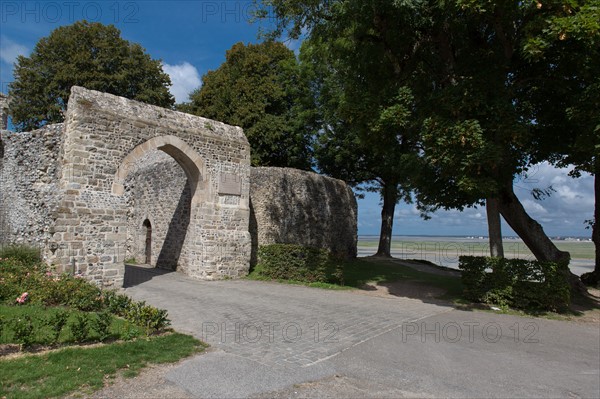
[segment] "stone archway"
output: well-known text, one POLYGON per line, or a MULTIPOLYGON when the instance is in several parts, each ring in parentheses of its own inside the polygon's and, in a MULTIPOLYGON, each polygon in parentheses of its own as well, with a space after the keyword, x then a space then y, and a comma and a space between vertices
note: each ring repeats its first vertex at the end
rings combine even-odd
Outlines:
POLYGON ((60 191, 57 210, 54 214, 53 239, 46 244, 54 250, 46 252, 50 261, 66 269, 71 267, 89 279, 106 286, 122 284, 126 249, 128 203, 124 197, 124 181, 135 161, 150 151, 160 150, 171 156, 182 168, 190 181, 192 199, 187 234, 190 238, 186 254, 186 266, 181 272, 200 279, 214 279, 243 276, 248 272, 250 257, 249 206, 250 148, 241 128, 99 92, 73 87, 67 109, 61 153, 60 191))

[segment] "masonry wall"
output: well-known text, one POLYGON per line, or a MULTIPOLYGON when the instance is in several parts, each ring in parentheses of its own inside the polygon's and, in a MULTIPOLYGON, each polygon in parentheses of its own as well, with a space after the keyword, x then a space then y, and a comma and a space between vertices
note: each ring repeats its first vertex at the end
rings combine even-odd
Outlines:
POLYGON ((42 248, 53 236, 54 215, 58 204, 58 183, 60 172, 60 150, 63 138, 63 124, 48 125, 41 129, 24 133, 17 133, 4 130, 0 132, 0 243, 24 243, 42 248))
POLYGON ((288 168, 259 167, 251 169, 250 201, 251 205, 250 230, 254 255, 258 246, 273 243, 288 243, 325 248, 338 255, 347 258, 357 257, 357 204, 353 192, 343 181, 309 172, 288 168))
POLYGON ((250 168, 250 147, 241 129, 214 121, 144 104, 107 94, 73 87, 65 123, 26 133, 0 132, 0 242, 21 242, 41 246, 45 260, 65 271, 75 271, 103 286, 119 286, 123 278, 123 261, 133 258, 145 263, 146 228, 144 221, 148 220, 152 228, 150 263, 155 266, 178 270, 194 278, 213 279, 244 276, 248 271, 252 252, 260 245, 271 243, 293 243, 326 248, 343 257, 356 257, 357 229, 356 221, 357 209, 353 193, 344 182, 308 172, 282 168, 250 168))
POLYGON ((62 170, 60 183, 61 197, 55 225, 55 243, 59 245, 53 261, 61 265, 75 264, 85 277, 104 285, 120 284, 123 278, 123 262, 127 253, 128 216, 129 208, 125 191, 126 179, 139 160, 151 151, 161 150, 177 161, 191 181, 193 193, 190 220, 187 233, 193 239, 188 241, 187 275, 202 279, 213 279, 242 276, 248 272, 250 255, 250 237, 248 232, 250 148, 241 128, 95 91, 73 86, 67 109, 63 147, 62 170), (78 237, 73 234, 82 231, 78 237))
POLYGON ((7 129, 8 123, 7 125, 8 115, 8 97, 2 93, 0 93, 0 130, 4 130, 7 129))

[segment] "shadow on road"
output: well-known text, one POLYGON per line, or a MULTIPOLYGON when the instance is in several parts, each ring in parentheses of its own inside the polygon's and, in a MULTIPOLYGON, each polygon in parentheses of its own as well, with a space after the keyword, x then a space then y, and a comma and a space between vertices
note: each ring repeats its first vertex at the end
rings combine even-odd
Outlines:
POLYGON ((126 264, 124 277, 123 288, 127 288, 135 286, 141 284, 150 280, 156 276, 159 276, 175 272, 173 270, 169 270, 157 268, 147 265, 132 265, 126 264))

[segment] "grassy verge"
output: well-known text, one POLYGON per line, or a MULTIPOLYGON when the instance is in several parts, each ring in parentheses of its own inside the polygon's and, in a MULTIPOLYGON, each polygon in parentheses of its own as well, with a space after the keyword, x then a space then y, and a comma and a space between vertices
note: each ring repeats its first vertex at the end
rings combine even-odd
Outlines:
POLYGON ((373 259, 362 259, 361 258, 348 261, 342 262, 343 277, 344 285, 330 283, 316 282, 310 283, 294 280, 273 280, 260 276, 255 270, 247 277, 252 280, 271 281, 276 281, 280 283, 292 284, 296 284, 319 288, 340 290, 361 288, 368 283, 383 283, 399 281, 410 281, 434 286, 445 290, 446 294, 441 298, 450 300, 459 299, 462 292, 462 284, 459 277, 439 275, 419 271, 391 260, 373 259))
POLYGON ((72 347, 40 355, 29 355, 14 359, 0 361, 0 397, 21 398, 43 398, 60 397, 78 390, 90 392, 101 388, 121 370, 125 377, 133 377, 144 367, 150 364, 172 363, 203 350, 206 346, 191 336, 176 333, 145 339, 90 348, 78 348, 72 347))
POLYGON ((485 311, 527 317, 538 317, 561 320, 576 320, 587 316, 596 314, 600 318, 600 308, 598 302, 575 292, 571 308, 562 313, 533 310, 520 310, 505 308, 498 310, 491 310, 488 305, 473 303, 463 298, 463 287, 460 277, 423 272, 391 260, 371 258, 359 258, 351 261, 347 261, 342 263, 344 285, 329 283, 309 283, 293 280, 274 280, 266 278, 253 271, 247 278, 254 280, 273 281, 281 283, 302 285, 311 287, 338 290, 361 289, 368 283, 383 284, 397 282, 406 282, 427 285, 443 289, 446 293, 438 298, 451 302, 459 309, 470 311, 485 311))

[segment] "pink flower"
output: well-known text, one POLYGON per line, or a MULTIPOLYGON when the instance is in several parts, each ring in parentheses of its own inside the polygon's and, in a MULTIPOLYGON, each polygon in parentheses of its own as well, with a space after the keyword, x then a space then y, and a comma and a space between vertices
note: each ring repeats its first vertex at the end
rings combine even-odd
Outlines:
POLYGON ((22 304, 26 302, 28 298, 28 294, 29 293, 25 292, 21 294, 21 296, 16 299, 16 302, 20 304, 22 304))
POLYGON ((49 277, 53 276, 52 275, 52 272, 48 271, 47 273, 46 271, 46 276, 49 277))

